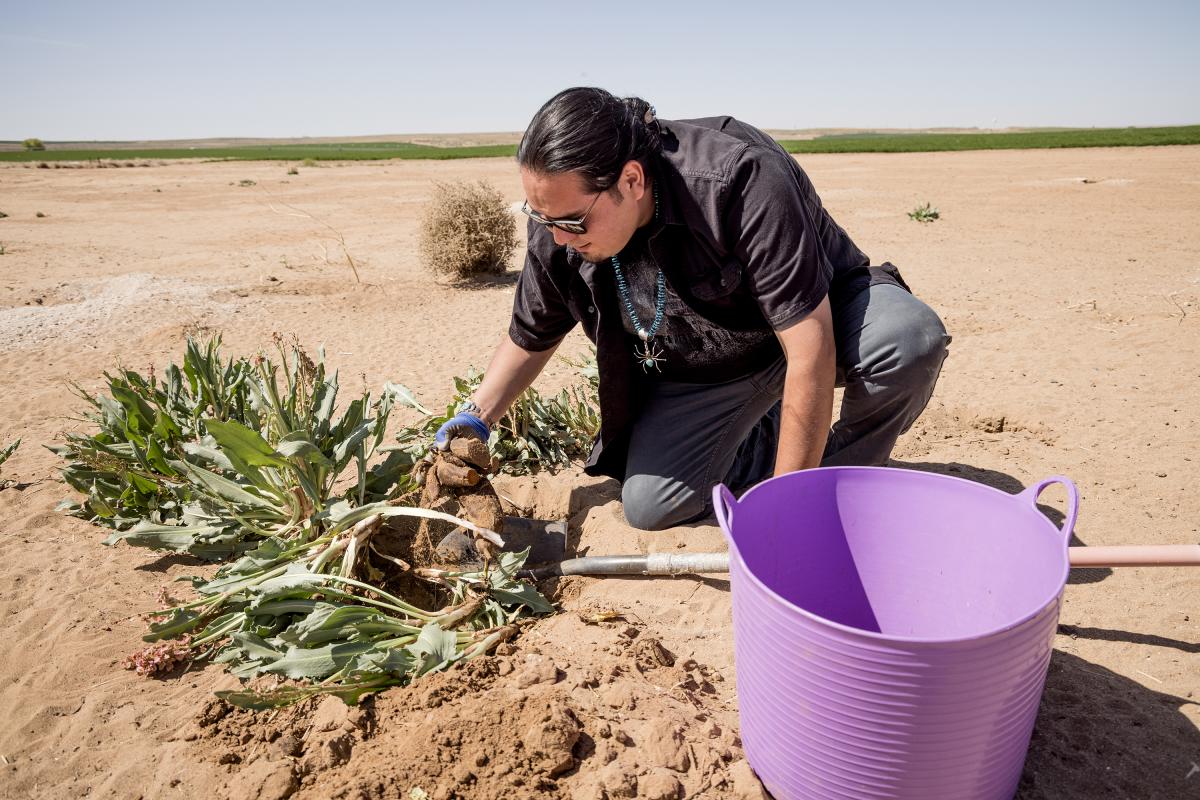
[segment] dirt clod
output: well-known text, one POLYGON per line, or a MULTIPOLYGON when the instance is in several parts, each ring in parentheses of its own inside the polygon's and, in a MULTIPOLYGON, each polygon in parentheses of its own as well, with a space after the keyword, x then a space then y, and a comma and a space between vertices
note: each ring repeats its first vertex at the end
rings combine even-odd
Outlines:
POLYGON ((661 768, 655 768, 639 780, 639 796, 648 800, 679 800, 683 795, 683 787, 676 776, 669 771, 661 768))
POLYGON ((559 671, 556 665, 549 659, 544 656, 530 656, 524 666, 516 672, 514 682, 520 690, 539 683, 553 683, 557 681, 559 671))
POLYGON ((614 709, 633 710, 637 704, 634 690, 628 683, 622 682, 612 683, 607 689, 601 691, 601 701, 606 705, 614 709))
POLYGON ((672 667, 675 662, 675 656, 666 649, 657 638, 646 637, 638 640, 634 645, 635 663, 639 670, 645 672, 663 667, 672 667))
POLYGON ((744 758, 729 766, 728 774, 732 784, 733 797, 739 800, 768 800, 769 796, 749 764, 744 758))
POLYGON ((608 764, 600 773, 598 780, 609 798, 633 798, 637 796, 638 790, 638 780, 636 774, 631 773, 628 769, 618 762, 608 764))
POLYGON ((633 739, 638 746, 639 759, 645 764, 656 767, 660 766, 679 772, 687 772, 691 764, 682 730, 678 728, 663 730, 660 720, 648 720, 633 739))
POLYGON ((573 713, 566 707, 560 704, 552 705, 543 721, 533 724, 522 736, 521 740, 526 751, 534 762, 537 769, 547 775, 553 777, 571 768, 575 762, 572 751, 581 734, 581 726, 573 713))

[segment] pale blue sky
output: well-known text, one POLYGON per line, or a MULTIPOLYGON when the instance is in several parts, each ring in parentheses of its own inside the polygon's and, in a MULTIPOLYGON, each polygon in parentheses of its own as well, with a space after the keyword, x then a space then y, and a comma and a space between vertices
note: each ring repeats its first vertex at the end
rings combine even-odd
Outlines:
POLYGON ((402 2, 90 2, 4 2, 0 35, 0 139, 144 139, 225 136, 327 136, 389 133, 519 131, 542 102, 569 85, 593 85, 650 99, 664 118, 732 114, 761 127, 1106 126, 1200 124, 1200 2, 1000 2, 925 2, 727 3, 597 2, 423 3, 411 10, 402 2))

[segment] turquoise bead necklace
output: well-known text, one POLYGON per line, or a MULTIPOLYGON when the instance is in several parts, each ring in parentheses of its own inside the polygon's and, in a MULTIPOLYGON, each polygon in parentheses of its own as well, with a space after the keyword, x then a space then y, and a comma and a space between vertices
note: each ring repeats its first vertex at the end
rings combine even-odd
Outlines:
MULTIPOLYGON (((632 324, 641 342, 634 350, 635 361, 641 365, 646 372, 652 367, 661 371, 659 365, 664 359, 661 349, 655 346, 653 341, 663 321, 666 293, 665 277, 660 267, 656 280, 656 290, 655 317, 649 329, 644 328, 631 301, 627 283, 623 274, 618 257, 614 255, 611 260, 618 289, 632 324)), ((653 187, 654 209, 654 220, 659 217, 659 197, 657 184, 653 187)))

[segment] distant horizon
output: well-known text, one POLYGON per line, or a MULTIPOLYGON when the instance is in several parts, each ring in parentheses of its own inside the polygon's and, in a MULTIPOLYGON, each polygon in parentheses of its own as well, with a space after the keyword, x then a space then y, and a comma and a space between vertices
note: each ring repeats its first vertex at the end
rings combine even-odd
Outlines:
MULTIPOLYGON (((116 145, 158 143, 193 143, 246 142, 275 143, 310 142, 347 143, 370 142, 385 143, 389 141, 408 142, 421 139, 467 137, 502 137, 516 144, 524 131, 467 130, 463 131, 431 131, 396 133, 335 135, 256 136, 220 135, 197 137, 111 139, 51 139, 35 136, 14 139, 0 138, 0 145, 20 147, 24 139, 37 138, 47 145, 100 144, 116 145)), ((833 133, 989 133, 1086 130, 1101 129, 1189 127, 1200 125, 1200 121, 1168 125, 1146 124, 1077 126, 1055 125, 991 128, 976 126, 945 126, 909 128, 885 126, 860 127, 838 126, 811 128, 763 128, 764 131, 777 138, 790 135, 827 135, 833 133)))
POLYGON ((1199 2, 1151 0, 1135 7, 1115 0, 1012 1, 1000 8, 938 1, 903 6, 881 0, 785 5, 744 0, 735 8, 702 2, 684 10, 625 0, 580 7, 526 0, 519 13, 489 4, 404 6, 371 0, 335 7, 313 0, 295 0, 289 5, 125 0, 111 8, 77 0, 12 5, 0 35, 0 70, 11 77, 0 84, 0 140, 35 138, 57 142, 103 142, 356 137, 363 131, 421 131, 408 136, 520 131, 549 97, 570 86, 600 86, 619 96, 642 96, 667 120, 728 114, 766 130, 1070 129, 1183 126, 1200 119, 1199 2))

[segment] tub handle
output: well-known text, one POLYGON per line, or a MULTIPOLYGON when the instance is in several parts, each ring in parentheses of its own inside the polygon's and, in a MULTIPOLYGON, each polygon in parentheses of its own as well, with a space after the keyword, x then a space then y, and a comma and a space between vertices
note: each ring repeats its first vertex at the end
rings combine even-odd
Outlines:
POLYGON ((1037 500, 1042 491, 1051 484, 1060 483, 1066 488, 1068 499, 1067 510, 1061 530, 1068 540, 1072 534, 1078 514, 1079 494, 1077 487, 1070 479, 1064 476, 1052 476, 1044 479, 1026 489, 1018 495, 1018 499, 1027 500, 1036 511, 1037 500))
POLYGON ((713 487, 713 508, 719 525, 730 547, 733 548, 732 526, 733 511, 737 504, 737 500, 731 491, 723 483, 719 483, 713 487))

